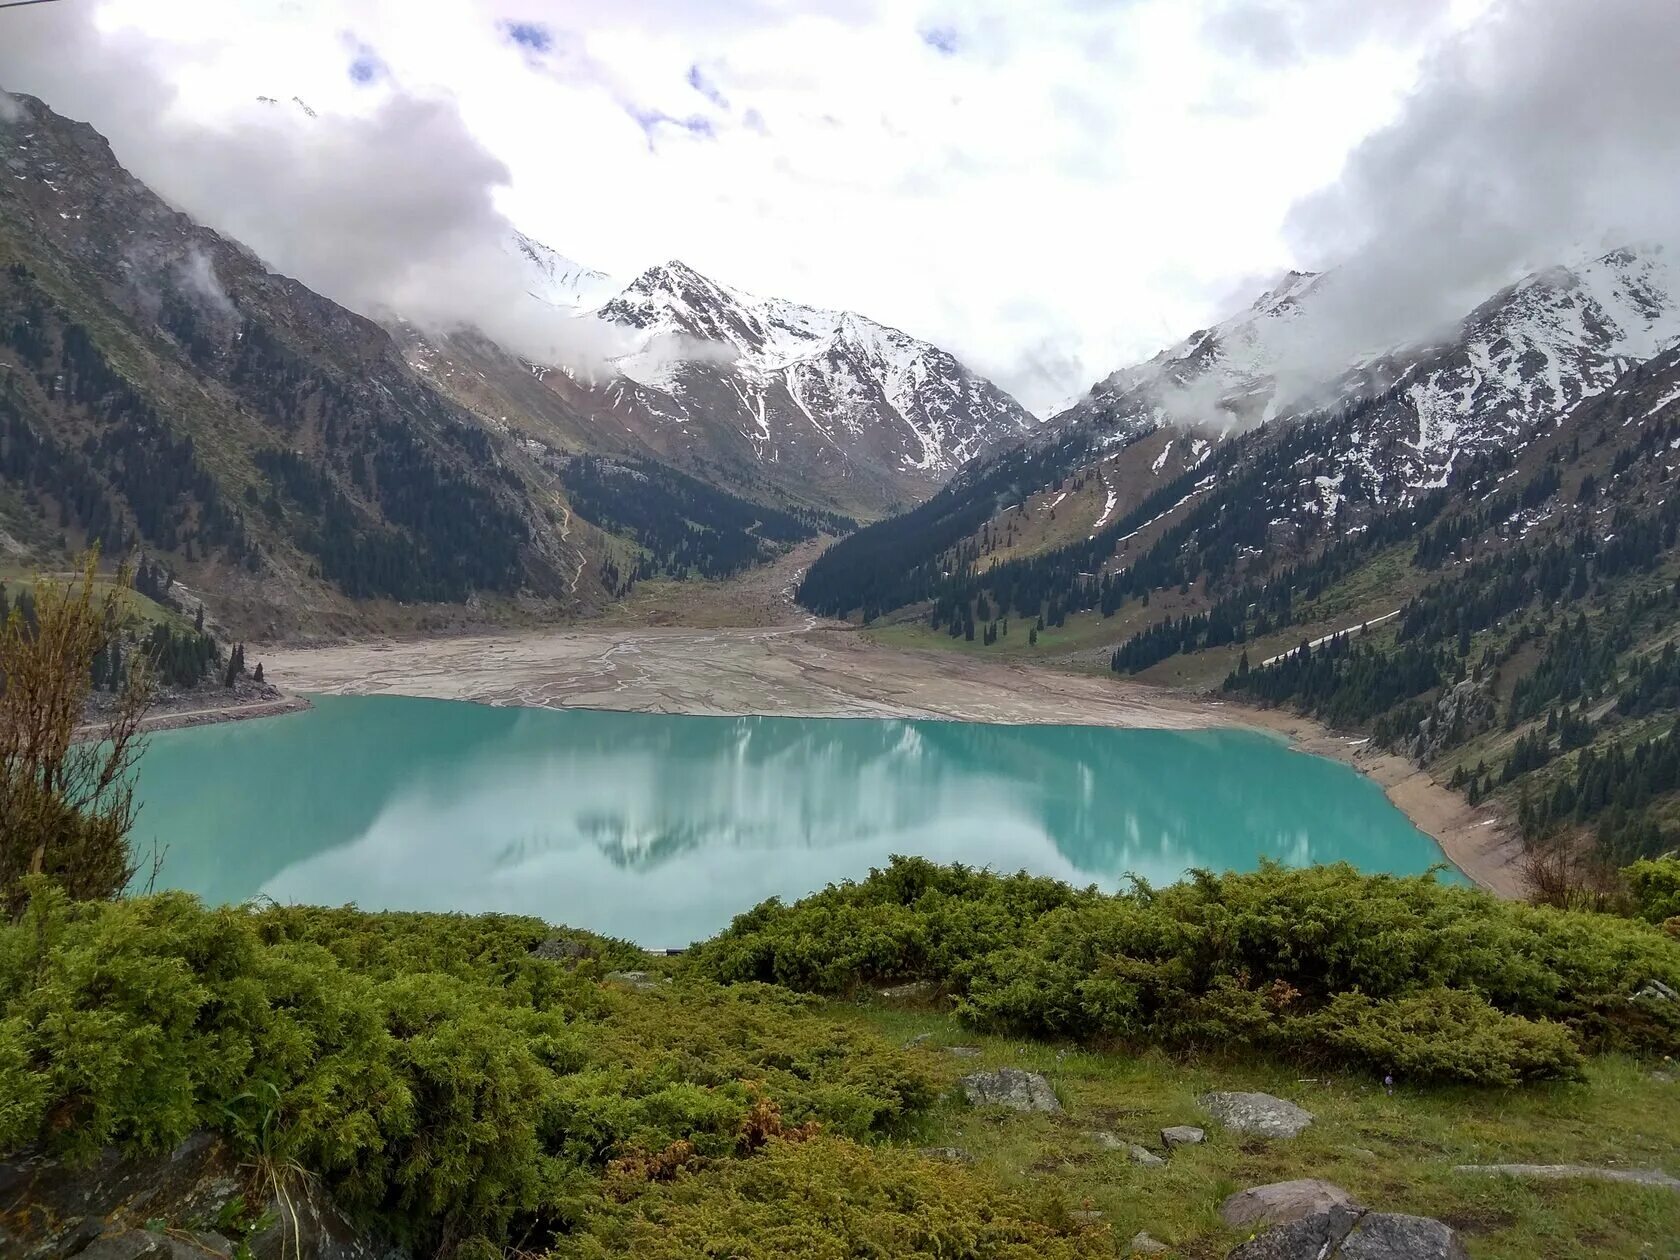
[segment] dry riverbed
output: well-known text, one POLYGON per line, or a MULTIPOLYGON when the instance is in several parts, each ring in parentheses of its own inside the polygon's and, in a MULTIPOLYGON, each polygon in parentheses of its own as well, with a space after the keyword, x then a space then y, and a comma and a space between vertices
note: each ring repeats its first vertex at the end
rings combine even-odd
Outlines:
POLYGON ((1184 730, 1240 726, 1280 733, 1305 752, 1334 757, 1373 777, 1418 827, 1438 840, 1447 856, 1479 884, 1505 897, 1521 895, 1517 843, 1494 813, 1476 809, 1403 759, 1333 734, 1310 720, 1100 676, 992 661, 961 653, 907 651, 870 644, 853 631, 808 620, 803 624, 695 629, 644 626, 269 650, 264 655, 268 678, 290 692, 354 695, 395 694, 496 704, 682 714, 941 719, 997 723, 1065 724, 1184 730))

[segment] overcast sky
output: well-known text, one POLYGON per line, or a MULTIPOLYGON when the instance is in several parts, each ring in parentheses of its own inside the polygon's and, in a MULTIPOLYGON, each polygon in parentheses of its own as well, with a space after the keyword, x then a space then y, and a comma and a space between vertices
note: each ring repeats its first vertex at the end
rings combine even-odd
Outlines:
POLYGON ((249 242, 273 263, 354 306, 388 300, 481 320, 503 300, 481 241, 505 218, 565 254, 625 279, 672 256, 739 288, 859 311, 940 343, 1041 411, 1243 303, 1279 271, 1367 257, 1377 285, 1405 272, 1439 309, 1564 246, 1620 231, 1660 232, 1674 211, 1680 15, 1674 0, 751 0, 66 0, 0 13, 0 86, 32 92, 110 135, 120 159, 192 214, 249 242), (277 140, 253 99, 300 96, 320 114, 319 125, 277 140))

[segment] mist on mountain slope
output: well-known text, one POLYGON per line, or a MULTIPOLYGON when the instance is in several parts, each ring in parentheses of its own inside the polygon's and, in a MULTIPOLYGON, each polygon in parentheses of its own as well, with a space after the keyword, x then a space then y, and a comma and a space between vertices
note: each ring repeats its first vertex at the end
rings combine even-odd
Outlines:
MULTIPOLYGON (((1590 5, 1538 0, 1507 0, 1437 53, 1397 118, 1354 150, 1336 182, 1296 202, 1285 228, 1302 263, 1325 271, 1286 317, 1255 321, 1251 361, 1265 366, 1280 406, 1308 407, 1330 400, 1345 369, 1402 348, 1451 340, 1463 318, 1490 295, 1532 273, 1580 263, 1618 247, 1680 254, 1680 100, 1680 21, 1670 0, 1600 0, 1590 5)), ((1161 406, 1173 419, 1223 432, 1244 426, 1223 406, 1221 382, 1202 379, 1162 390, 1161 406)))
MULTIPOLYGON (((1262 323, 1255 357, 1270 364, 1279 398, 1307 401, 1351 362, 1447 334, 1478 301, 1527 272, 1628 242, 1680 242, 1680 77, 1680 30, 1670 0, 1605 0, 1591 5, 1505 0, 1435 53, 1397 118, 1354 151, 1336 182, 1299 200, 1285 225, 1300 264, 1330 271, 1292 318, 1262 323)), ((98 127, 135 173, 192 216, 252 246, 271 266, 368 315, 397 314, 428 330, 474 325, 522 356, 594 376, 631 348, 629 330, 574 317, 531 297, 520 261, 504 247, 513 229, 494 201, 510 173, 467 129, 453 101, 412 96, 397 86, 373 114, 301 128, 286 110, 260 105, 213 127, 176 112, 161 52, 140 34, 98 29, 91 5, 61 5, 9 15, 0 53, 0 84, 40 95, 52 108, 98 127)), ((1162 403, 1177 419, 1229 426, 1213 389, 1195 384, 1166 392, 1162 403)), ((677 338, 655 348, 675 359, 728 353, 677 338)))
MULTIPOLYGON (((57 112, 87 122, 110 141, 120 161, 179 210, 252 248, 270 267, 373 319, 400 317, 429 332, 475 327, 517 354, 587 376, 611 375, 610 360, 633 350, 683 359, 716 355, 715 348, 668 337, 651 346, 634 343, 633 332, 547 305, 530 294, 528 269, 505 246, 515 231, 493 202, 509 171, 468 132, 453 102, 395 92, 368 116, 305 120, 301 111, 252 100, 246 111, 214 128, 171 110, 175 92, 157 68, 149 42, 132 32, 104 33, 95 26, 90 6, 65 6, 25 16, 9 15, 0 49, 0 86, 36 95, 57 112)), ((0 125, 17 126, 26 120, 18 101, 0 97, 0 125)))

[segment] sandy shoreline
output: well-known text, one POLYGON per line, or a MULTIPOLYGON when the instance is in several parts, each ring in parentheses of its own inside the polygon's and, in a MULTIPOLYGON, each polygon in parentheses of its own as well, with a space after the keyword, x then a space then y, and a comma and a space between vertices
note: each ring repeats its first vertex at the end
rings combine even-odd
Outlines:
POLYGON ((1335 758, 1373 778, 1418 828, 1435 839, 1449 860, 1478 885, 1502 897, 1521 896, 1520 844, 1493 811, 1475 808, 1405 760, 1329 731, 1308 719, 1099 676, 991 660, 954 652, 915 652, 870 645, 854 632, 808 619, 802 624, 740 628, 598 627, 541 633, 380 642, 264 652, 267 676, 289 692, 353 695, 393 694, 507 705, 729 716, 889 717, 1025 724, 1063 724, 1181 730, 1235 726, 1283 734, 1300 751, 1335 758))

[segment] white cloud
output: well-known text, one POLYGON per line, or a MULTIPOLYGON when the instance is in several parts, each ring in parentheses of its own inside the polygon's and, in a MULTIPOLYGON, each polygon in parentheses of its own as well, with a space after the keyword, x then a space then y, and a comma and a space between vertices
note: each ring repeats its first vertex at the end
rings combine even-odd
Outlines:
POLYGON ((505 217, 566 254, 623 276, 671 256, 742 288, 855 309, 941 343, 1040 408, 1213 319, 1236 276, 1284 268, 1297 260, 1282 225, 1303 192, 1332 182, 1355 145, 1395 116, 1429 49, 1476 14, 1475 0, 1417 0, 1376 9, 1358 0, 1134 0, 1125 6, 992 0, 885 2, 517 0, 417 7, 398 0, 297 0, 281 5, 205 0, 105 0, 91 44, 27 36, 87 18, 24 8, 4 16, 0 79, 106 131, 126 164, 181 204, 342 300, 456 307, 491 326, 508 305, 490 243, 466 238, 505 217), (255 144, 252 99, 301 97, 323 116, 317 142, 273 137, 230 172, 227 139, 255 144))

